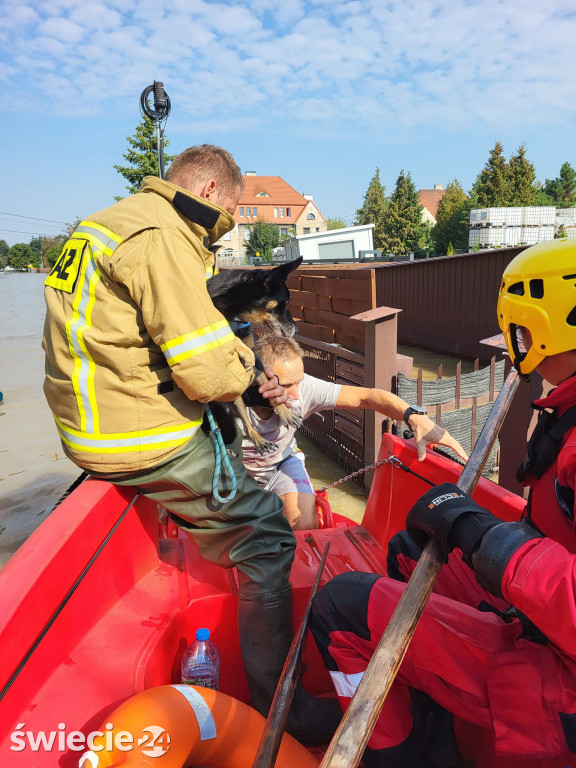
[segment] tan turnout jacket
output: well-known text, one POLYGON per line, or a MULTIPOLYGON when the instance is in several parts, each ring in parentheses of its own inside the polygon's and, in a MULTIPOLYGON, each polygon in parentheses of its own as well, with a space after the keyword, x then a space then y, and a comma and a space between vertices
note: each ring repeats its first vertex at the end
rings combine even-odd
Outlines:
POLYGON ((45 392, 67 455, 80 467, 100 472, 133 471, 152 467, 176 451, 196 433, 203 417, 203 403, 214 400, 231 401, 241 394, 250 382, 253 370, 246 371, 237 354, 239 342, 208 296, 206 280, 212 273, 215 258, 208 248, 235 225, 230 213, 168 182, 147 176, 140 192, 84 220, 72 234, 46 281, 45 294, 47 309, 43 344, 46 354, 45 392))

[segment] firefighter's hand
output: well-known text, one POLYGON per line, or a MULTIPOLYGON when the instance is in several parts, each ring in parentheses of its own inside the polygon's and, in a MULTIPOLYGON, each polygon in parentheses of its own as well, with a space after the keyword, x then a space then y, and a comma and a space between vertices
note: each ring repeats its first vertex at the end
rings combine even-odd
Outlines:
POLYGON ((271 366, 265 366, 265 373, 268 378, 267 382, 259 387, 258 391, 262 397, 269 401, 270 407, 281 404, 286 404, 287 407, 292 407, 288 401, 288 396, 285 392, 284 388, 279 384, 279 379, 273 372, 271 366))
POLYGON ((454 438, 442 427, 434 423, 428 416, 422 415, 412 414, 409 419, 409 424, 414 433, 418 456, 418 461, 423 461, 426 456, 426 448, 428 445, 439 444, 450 448, 456 452, 463 460, 467 460, 468 456, 458 441, 454 438))

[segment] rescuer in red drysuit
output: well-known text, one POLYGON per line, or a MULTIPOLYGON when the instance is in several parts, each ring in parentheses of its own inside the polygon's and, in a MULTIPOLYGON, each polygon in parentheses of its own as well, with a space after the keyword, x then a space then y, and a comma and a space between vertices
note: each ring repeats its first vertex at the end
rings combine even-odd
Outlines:
POLYGON ((574 493, 576 477, 576 243, 560 239, 531 247, 515 258, 504 272, 498 304, 499 323, 516 368, 524 375, 536 370, 556 389, 533 405, 542 411, 518 477, 532 489, 523 521, 504 523, 449 482, 428 490, 408 513, 405 530, 390 540, 387 577, 359 573, 341 574, 326 585, 315 598, 310 625, 344 709, 355 690, 398 601, 423 546, 431 535, 438 541, 446 560, 364 755, 365 768, 450 768, 461 765, 453 732, 453 715, 493 730, 496 754, 529 758, 552 757, 576 749, 576 542, 574 526, 574 493), (526 351, 521 353, 516 334, 521 336, 526 351))

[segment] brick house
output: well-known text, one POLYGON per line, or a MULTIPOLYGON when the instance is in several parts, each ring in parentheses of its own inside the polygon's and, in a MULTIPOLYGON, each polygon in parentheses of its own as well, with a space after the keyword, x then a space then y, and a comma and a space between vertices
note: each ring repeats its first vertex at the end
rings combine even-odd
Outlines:
POLYGON ((233 231, 224 236, 218 243, 223 247, 219 255, 223 256, 231 252, 243 251, 252 224, 260 218, 279 227, 281 239, 295 231, 296 235, 309 234, 326 231, 327 227, 325 219, 314 203, 312 195, 303 195, 298 192, 279 176, 260 176, 248 171, 243 177, 245 187, 235 211, 236 226, 233 231))
POLYGON ((422 189, 418 191, 418 198, 419 202, 423 207, 422 216, 422 220, 428 222, 432 225, 436 224, 437 213, 440 202, 446 191, 441 184, 435 184, 433 189, 422 189))

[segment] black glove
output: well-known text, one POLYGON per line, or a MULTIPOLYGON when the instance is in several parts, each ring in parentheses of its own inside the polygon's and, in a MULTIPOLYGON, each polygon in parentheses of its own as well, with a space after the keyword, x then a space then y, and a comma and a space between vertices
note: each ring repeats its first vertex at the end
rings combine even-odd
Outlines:
POLYGON ((460 548, 464 554, 463 558, 469 565, 471 556, 488 530, 502 522, 487 510, 481 507, 470 497, 464 493, 453 483, 444 483, 423 494, 408 513, 406 520, 406 530, 417 545, 423 548, 431 536, 439 543, 442 556, 446 562, 449 554, 456 546, 460 548))
POLYGON ((456 547, 462 549, 464 561, 475 571, 478 584, 493 594, 501 596, 501 582, 506 567, 514 552, 527 541, 543 536, 527 522, 504 522, 479 505, 454 484, 444 483, 426 492, 413 506, 406 519, 406 530, 417 545, 423 547, 431 536, 439 542, 442 555, 446 561, 450 552, 456 547))

